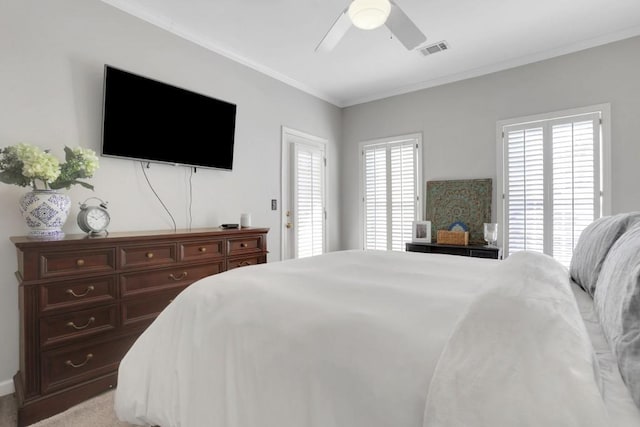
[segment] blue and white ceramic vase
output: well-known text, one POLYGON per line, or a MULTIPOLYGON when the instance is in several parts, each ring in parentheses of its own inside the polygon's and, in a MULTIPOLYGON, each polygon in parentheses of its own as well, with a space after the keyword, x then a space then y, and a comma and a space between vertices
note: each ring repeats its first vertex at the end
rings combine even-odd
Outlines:
POLYGON ((71 204, 70 197, 55 190, 34 190, 25 194, 20 200, 19 207, 23 217, 29 229, 29 236, 37 238, 54 239, 65 237, 62 229, 67 219, 71 204))

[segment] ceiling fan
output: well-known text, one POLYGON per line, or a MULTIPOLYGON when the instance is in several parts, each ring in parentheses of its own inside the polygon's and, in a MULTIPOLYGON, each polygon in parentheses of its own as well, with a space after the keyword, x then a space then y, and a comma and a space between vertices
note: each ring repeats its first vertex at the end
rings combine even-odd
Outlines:
POLYGON ((352 26, 366 30, 375 29, 384 24, 399 41, 410 51, 426 41, 426 37, 421 31, 393 0, 353 0, 348 7, 343 10, 331 27, 317 46, 315 51, 328 52, 332 50, 352 26))

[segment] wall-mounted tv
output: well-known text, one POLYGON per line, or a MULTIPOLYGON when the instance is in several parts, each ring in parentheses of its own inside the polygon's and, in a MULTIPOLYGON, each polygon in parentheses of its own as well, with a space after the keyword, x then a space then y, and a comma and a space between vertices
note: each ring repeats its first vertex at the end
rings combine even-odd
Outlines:
POLYGON ((233 165, 236 113, 236 105, 225 101, 184 89, 110 66, 105 64, 104 79, 104 93, 101 154, 105 156, 196 167, 231 170, 233 165))

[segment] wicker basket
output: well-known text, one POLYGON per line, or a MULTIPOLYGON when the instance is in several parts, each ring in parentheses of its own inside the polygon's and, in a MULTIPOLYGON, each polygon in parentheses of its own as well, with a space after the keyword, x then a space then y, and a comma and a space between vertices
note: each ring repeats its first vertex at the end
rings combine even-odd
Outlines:
POLYGON ((467 246, 469 242, 469 231, 459 231, 437 230, 437 244, 462 245, 467 246))

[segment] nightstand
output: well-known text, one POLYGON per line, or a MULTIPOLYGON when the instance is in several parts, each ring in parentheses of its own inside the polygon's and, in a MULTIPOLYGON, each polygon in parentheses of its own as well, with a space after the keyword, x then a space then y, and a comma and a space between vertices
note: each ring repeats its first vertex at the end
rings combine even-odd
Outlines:
POLYGON ((458 255, 481 258, 502 259, 502 252, 500 248, 491 246, 477 245, 448 245, 433 243, 406 243, 406 252, 413 252, 432 253, 458 255))

